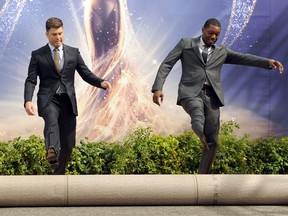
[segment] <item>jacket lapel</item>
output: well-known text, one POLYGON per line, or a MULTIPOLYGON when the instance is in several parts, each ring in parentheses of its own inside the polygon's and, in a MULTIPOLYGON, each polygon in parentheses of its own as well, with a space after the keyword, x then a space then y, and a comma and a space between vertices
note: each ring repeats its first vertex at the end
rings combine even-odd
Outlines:
POLYGON ((64 60, 63 67, 61 71, 63 73, 65 67, 66 69, 66 65, 68 61, 68 59, 70 55, 68 54, 69 52, 69 47, 63 44, 63 56, 64 60))
POLYGON ((195 52, 197 56, 202 62, 205 66, 205 63, 199 49, 198 43, 199 44, 200 37, 196 37, 198 38, 192 38, 191 42, 191 46, 195 52))
POLYGON ((210 66, 208 65, 213 64, 214 61, 215 63, 216 57, 216 56, 220 56, 218 54, 220 50, 221 50, 219 46, 215 45, 215 47, 212 53, 211 52, 211 56, 208 62, 207 61, 207 66, 210 66))

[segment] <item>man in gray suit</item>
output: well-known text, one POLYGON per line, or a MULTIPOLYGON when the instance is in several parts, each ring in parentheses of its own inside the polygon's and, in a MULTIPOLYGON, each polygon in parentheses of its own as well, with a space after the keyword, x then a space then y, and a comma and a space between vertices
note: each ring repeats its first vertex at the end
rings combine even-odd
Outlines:
POLYGON ((65 174, 65 169, 70 157, 72 150, 75 145, 76 123, 76 116, 78 115, 75 88, 74 89, 75 69, 83 80, 96 87, 104 89, 111 89, 111 84, 92 73, 85 64, 78 49, 67 45, 63 44, 64 36, 63 24, 61 19, 52 17, 46 21, 46 35, 49 42, 44 46, 32 52, 32 56, 30 62, 28 70, 28 75, 25 82, 24 97, 25 109, 28 115, 35 115, 35 108, 32 102, 33 93, 36 85, 38 76, 40 81, 37 101, 38 109, 38 115, 42 117, 45 123, 44 130, 44 135, 47 152, 47 159, 54 170, 54 174, 65 174))
POLYGON ((185 38, 181 39, 174 49, 172 49, 159 67, 152 89, 153 95, 153 102, 160 106, 164 96, 162 89, 166 78, 177 61, 181 59, 182 67, 182 74, 178 90, 178 94, 177 105, 181 105, 186 112, 190 115, 191 119, 192 129, 199 137, 204 147, 198 170, 198 174, 209 174, 211 171, 212 164, 215 157, 218 144, 218 137, 220 125, 220 111, 219 107, 224 106, 224 99, 221 82, 221 69, 224 64, 233 64, 251 66, 268 69, 278 68, 281 74, 284 69, 281 63, 278 61, 249 54, 244 54, 232 51, 224 45, 219 46, 215 44, 220 35, 221 25, 217 19, 212 18, 207 20, 202 28, 202 35, 197 38, 185 38))

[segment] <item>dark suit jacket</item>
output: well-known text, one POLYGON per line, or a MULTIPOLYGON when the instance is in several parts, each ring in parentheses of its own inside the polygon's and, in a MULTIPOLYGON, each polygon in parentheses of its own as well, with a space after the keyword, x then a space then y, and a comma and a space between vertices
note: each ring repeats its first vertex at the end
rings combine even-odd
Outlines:
POLYGON ((63 83, 66 88, 68 96, 70 98, 74 114, 78 116, 77 106, 74 83, 75 77, 75 69, 79 73, 83 80, 96 87, 102 88, 101 83, 103 79, 99 78, 88 69, 82 58, 78 49, 63 44, 64 65, 62 71, 58 73, 54 64, 50 48, 49 48, 48 44, 34 51, 33 50, 28 70, 28 74, 27 78, 25 82, 24 97, 24 102, 32 101, 33 94, 35 87, 37 83, 37 78, 38 76, 40 81, 37 101, 38 111, 39 116, 41 116, 41 112, 44 107, 48 104, 54 95, 61 82, 63 83))
POLYGON ((182 66, 182 73, 179 85, 177 104, 179 105, 181 99, 194 97, 199 94, 203 86, 207 76, 219 100, 219 106, 224 106, 224 98, 222 90, 221 77, 221 71, 223 64, 234 64, 259 67, 261 68, 272 69, 269 66, 269 59, 249 54, 244 54, 232 51, 224 45, 216 46, 209 60, 205 66, 205 64, 199 50, 198 44, 201 37, 196 38, 187 38, 181 39, 179 43, 170 52, 161 64, 159 68, 151 91, 162 90, 166 78, 176 63, 180 58, 182 66))

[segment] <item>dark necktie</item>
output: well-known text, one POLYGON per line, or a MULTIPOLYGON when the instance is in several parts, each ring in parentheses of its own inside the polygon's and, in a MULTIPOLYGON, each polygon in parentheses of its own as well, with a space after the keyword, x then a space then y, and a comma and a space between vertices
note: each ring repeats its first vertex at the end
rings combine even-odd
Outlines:
POLYGON ((52 51, 54 51, 54 63, 56 68, 59 73, 61 69, 60 63, 60 59, 58 50, 60 49, 56 48, 52 51))
POLYGON ((205 63, 207 62, 208 54, 208 48, 210 48, 206 45, 204 45, 204 48, 202 52, 202 56, 205 63))

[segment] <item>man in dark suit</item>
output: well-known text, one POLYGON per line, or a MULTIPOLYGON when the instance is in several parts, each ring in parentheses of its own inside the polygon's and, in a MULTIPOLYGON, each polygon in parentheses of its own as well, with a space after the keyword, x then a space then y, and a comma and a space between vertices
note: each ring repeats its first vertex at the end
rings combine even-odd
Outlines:
POLYGON ((210 173, 213 161, 216 153, 218 142, 218 137, 220 125, 220 112, 219 107, 224 106, 224 99, 221 82, 221 69, 224 64, 234 64, 259 67, 267 69, 278 68, 281 74, 284 69, 281 63, 278 61, 261 57, 255 55, 238 53, 229 49, 224 45, 219 46, 215 44, 220 34, 221 28, 220 22, 215 17, 207 20, 202 28, 202 35, 197 38, 183 38, 170 52, 159 67, 155 81, 152 87, 153 97, 153 102, 160 106, 164 96, 162 89, 166 78, 177 61, 181 59, 182 67, 182 76, 179 84, 177 104, 182 106, 185 111, 190 115, 191 119, 192 129, 199 137, 204 147, 198 170, 198 174, 206 174, 210 173))
POLYGON ((46 35, 48 39, 48 44, 32 52, 32 56, 29 64, 28 73, 25 83, 24 95, 25 109, 28 115, 35 115, 35 109, 32 100, 34 90, 37 83, 38 76, 40 81, 37 97, 38 115, 42 117, 45 123, 44 130, 44 135, 47 152, 47 159, 54 170, 54 174, 65 174, 65 169, 71 155, 73 147, 75 146, 76 128, 76 116, 78 115, 76 97, 74 85, 75 69, 84 81, 98 88, 107 89, 111 88, 111 84, 92 73, 85 64, 78 49, 63 44, 64 34, 63 23, 61 19, 52 17, 46 21, 46 35))

